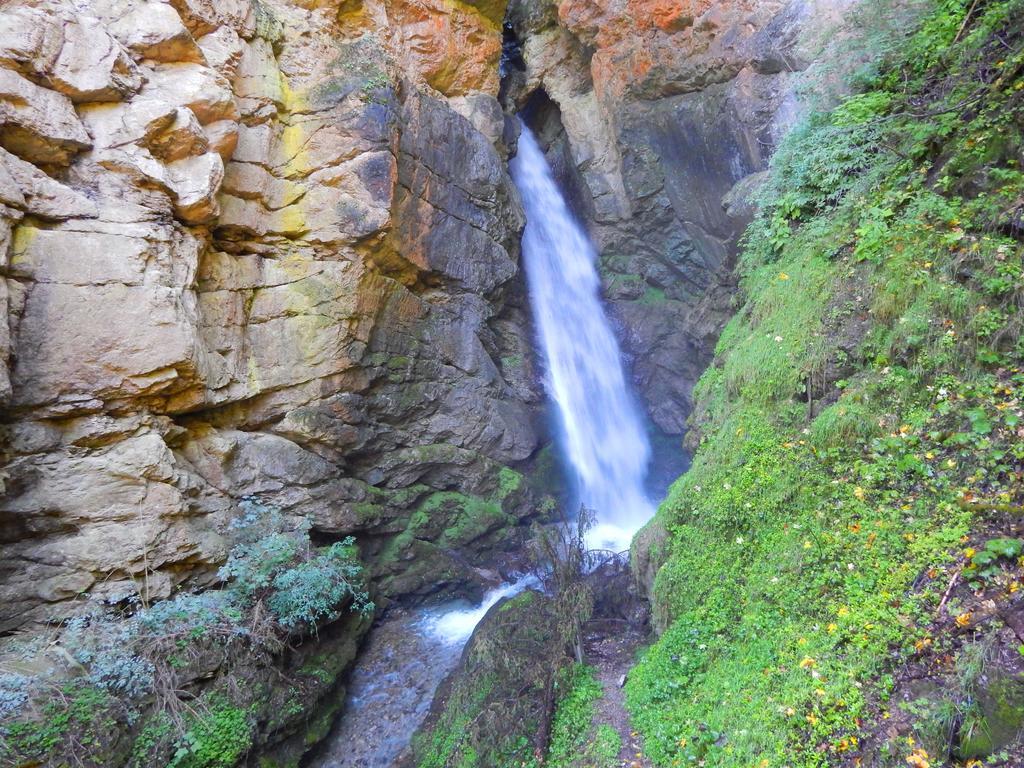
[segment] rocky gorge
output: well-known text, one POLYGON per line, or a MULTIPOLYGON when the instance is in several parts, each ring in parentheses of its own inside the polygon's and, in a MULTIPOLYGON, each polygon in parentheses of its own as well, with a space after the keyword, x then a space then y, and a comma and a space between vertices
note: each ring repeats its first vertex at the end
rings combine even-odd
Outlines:
MULTIPOLYGON (((530 539, 571 497, 557 453, 520 256, 524 206, 508 172, 523 122, 538 138, 566 200, 598 251, 601 286, 655 450, 649 492, 658 501, 697 451, 697 465, 633 546, 634 581, 619 569, 604 582, 631 601, 625 609, 592 583, 594 621, 643 624, 641 603, 651 598, 658 633, 688 617, 685 504, 679 498, 709 462, 698 446, 732 423, 720 411, 743 387, 714 390, 736 318, 765 317, 779 303, 745 307, 756 290, 740 289, 742 237, 773 190, 769 164, 776 150, 811 111, 833 108, 852 88, 848 73, 872 58, 868 46, 853 46, 863 21, 853 0, 560 0, 11 0, 0 5, 0 309, 0 634, 0 765, 298 766, 341 721, 352 667, 366 650, 373 622, 455 597, 475 601, 523 569, 530 539)), ((422 765, 513 765, 485 748, 509 719, 525 724, 515 760, 558 744, 566 646, 581 643, 562 597, 528 590, 490 612, 438 697, 407 760, 422 765), (481 679, 505 685, 480 716, 481 679), (446 737, 460 729, 473 737, 453 750, 446 737), (526 647, 537 664, 504 663, 526 647)), ((843 347, 844 360, 816 366, 822 383, 784 392, 813 418, 856 373, 854 342, 828 326, 822 334, 843 347)), ((659 733, 634 705, 660 766, 675 758, 659 733)), ((649 682, 662 651, 675 661, 685 652, 657 645, 635 679, 649 682)), ((902 2, 889 18, 910 28, 929 11, 902 2)), ((836 308, 791 317, 807 327, 836 308)), ((964 7, 955 41, 978 20, 964 7)), ((796 364, 786 360, 762 360, 763 372, 796 364)), ((727 744, 716 736, 696 760, 727 744)), ((577 759, 598 760, 581 745, 577 759)))

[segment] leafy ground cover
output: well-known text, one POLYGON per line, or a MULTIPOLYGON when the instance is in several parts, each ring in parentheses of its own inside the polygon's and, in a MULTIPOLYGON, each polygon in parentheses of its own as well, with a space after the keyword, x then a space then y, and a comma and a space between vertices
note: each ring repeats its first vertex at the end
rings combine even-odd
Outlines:
MULTIPOLYGON (((1024 510, 1022 287, 1021 279, 1024 196, 1024 3, 943 1, 931 3, 910 32, 884 38, 872 69, 859 74, 852 94, 835 108, 811 116, 780 148, 741 257, 742 307, 721 336, 714 363, 699 383, 694 427, 701 440, 691 468, 672 488, 655 521, 668 532, 667 553, 653 586, 655 620, 665 631, 631 672, 626 701, 656 765, 819 766, 854 763, 924 766, 974 759, 1017 759, 1019 742, 971 753, 963 718, 931 752, 911 735, 889 738, 879 726, 895 693, 906 694, 902 673, 940 633, 999 633, 998 611, 991 612, 992 627, 957 623, 950 602, 977 599, 963 568, 998 579, 1014 563, 1013 522, 1024 510)), ((974 641, 941 642, 952 670, 974 641)), ((921 722, 900 709, 908 735, 921 722)))

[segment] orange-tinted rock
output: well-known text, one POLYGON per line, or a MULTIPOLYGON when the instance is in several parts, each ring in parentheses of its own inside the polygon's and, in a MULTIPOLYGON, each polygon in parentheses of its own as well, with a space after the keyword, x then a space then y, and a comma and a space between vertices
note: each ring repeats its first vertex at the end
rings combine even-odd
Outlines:
POLYGON ((498 62, 501 51, 500 24, 470 6, 451 0, 391 0, 389 8, 394 25, 393 35, 407 72, 417 75, 433 88, 447 96, 460 96, 477 90, 498 94, 498 62))

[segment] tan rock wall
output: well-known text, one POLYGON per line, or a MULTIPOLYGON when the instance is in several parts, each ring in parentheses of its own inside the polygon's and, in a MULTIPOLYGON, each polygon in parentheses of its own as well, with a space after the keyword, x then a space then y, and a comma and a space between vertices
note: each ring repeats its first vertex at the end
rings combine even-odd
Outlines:
POLYGON ((368 525, 354 508, 420 482, 425 490, 385 503, 393 520, 431 488, 486 493, 500 464, 526 459, 537 445, 525 320, 514 285, 520 217, 504 166, 497 78, 501 8, 438 0, 369 2, 158 0, 15 0, 0 7, 0 314, 0 404, 4 430, 0 530, 0 630, 62 614, 81 592, 115 598, 147 585, 153 596, 164 596, 182 581, 209 579, 224 556, 223 530, 239 495, 260 493, 294 513, 308 515, 338 535, 368 525), (445 454, 436 463, 422 462, 421 449, 445 454))

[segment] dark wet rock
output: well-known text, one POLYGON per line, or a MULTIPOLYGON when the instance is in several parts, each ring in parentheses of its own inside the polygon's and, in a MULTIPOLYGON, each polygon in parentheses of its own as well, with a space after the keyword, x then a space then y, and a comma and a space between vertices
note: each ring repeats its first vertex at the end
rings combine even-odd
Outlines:
POLYGON ((574 213, 583 220, 602 255, 601 270, 612 314, 619 322, 636 383, 651 419, 664 434, 681 435, 691 408, 693 385, 710 360, 720 330, 732 311, 733 269, 739 237, 753 214, 750 194, 775 145, 801 113, 795 87, 820 52, 818 37, 841 17, 846 3, 829 0, 759 3, 701 3, 669 8, 641 2, 622 7, 565 1, 556 7, 541 0, 518 0, 511 4, 508 19, 524 59, 525 71, 510 70, 504 95, 507 105, 518 107, 541 141, 574 213))
POLYGON ((498 602, 481 621, 464 651, 458 666, 439 691, 425 724, 414 740, 412 749, 398 765, 409 768, 430 759, 434 764, 458 765, 464 756, 475 755, 474 765, 483 768, 500 768, 542 753, 546 746, 555 700, 554 683, 559 670, 569 662, 566 638, 560 631, 560 619, 555 610, 555 601, 534 590, 527 590, 514 597, 498 602))

